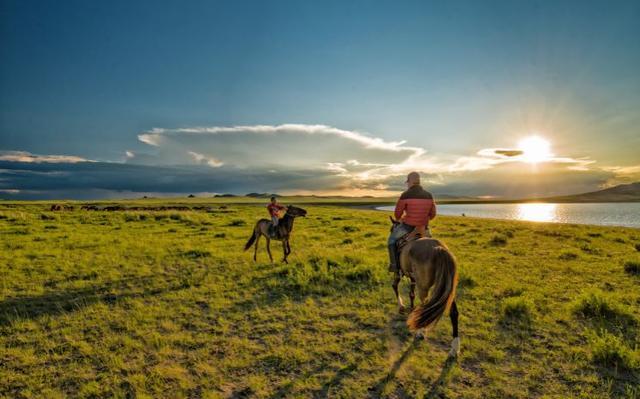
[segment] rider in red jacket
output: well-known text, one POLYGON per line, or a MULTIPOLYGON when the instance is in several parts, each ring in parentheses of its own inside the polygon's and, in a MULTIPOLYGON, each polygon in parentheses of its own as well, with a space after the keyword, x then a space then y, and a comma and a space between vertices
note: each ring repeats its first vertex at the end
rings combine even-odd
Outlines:
POLYGON ((397 240, 413 230, 417 230, 424 236, 431 237, 429 226, 429 221, 436 217, 436 205, 432 194, 424 190, 420 184, 420 175, 416 172, 411 172, 407 177, 407 181, 408 189, 402 193, 396 205, 394 215, 396 219, 403 223, 393 230, 390 235, 388 241, 388 247, 390 262, 389 271, 398 272, 396 246, 397 240))
POLYGON ((286 207, 281 205, 277 203, 277 200, 275 196, 271 196, 270 203, 267 205, 267 209, 269 213, 271 218, 272 224, 275 228, 278 225, 279 221, 279 212, 286 209, 286 207))

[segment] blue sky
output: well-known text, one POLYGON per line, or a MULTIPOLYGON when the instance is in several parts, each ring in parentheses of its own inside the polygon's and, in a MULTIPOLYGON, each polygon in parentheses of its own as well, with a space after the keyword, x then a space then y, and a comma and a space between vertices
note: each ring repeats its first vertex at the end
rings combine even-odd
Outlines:
POLYGON ((640 40, 640 2, 519 2, 432 2, 190 1, 186 2, 0 1, 0 187, 5 197, 106 196, 136 196, 143 192, 165 193, 274 191, 389 195, 401 189, 402 176, 410 167, 422 171, 434 192, 468 195, 524 196, 586 191, 615 183, 640 180, 640 40), (487 149, 516 148, 522 138, 536 133, 550 142, 553 155, 534 168, 514 157, 483 156, 487 149), (186 168, 198 184, 139 186, 139 177, 157 172, 156 180, 181 175, 186 168), (112 184, 97 185, 95 172, 87 172, 86 161, 115 172, 127 166, 127 174, 114 173, 112 184), (59 173, 55 179, 34 170, 34 165, 44 163, 59 173), (380 140, 387 153, 370 152, 371 143, 358 137, 380 140), (278 161, 282 147, 306 155, 278 161), (140 138, 153 131, 164 137, 153 145, 140 138), (507 177, 522 182, 516 185, 495 184, 507 177), (303 149, 316 148, 310 158, 303 149))

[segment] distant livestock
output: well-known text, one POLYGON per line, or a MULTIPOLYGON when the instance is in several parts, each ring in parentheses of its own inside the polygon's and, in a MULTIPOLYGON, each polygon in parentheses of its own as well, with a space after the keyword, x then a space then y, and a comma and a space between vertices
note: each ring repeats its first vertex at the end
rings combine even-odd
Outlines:
POLYGON ((65 210, 69 211, 74 210, 74 207, 70 205, 62 204, 52 204, 50 210, 51 211, 65 211, 65 210))

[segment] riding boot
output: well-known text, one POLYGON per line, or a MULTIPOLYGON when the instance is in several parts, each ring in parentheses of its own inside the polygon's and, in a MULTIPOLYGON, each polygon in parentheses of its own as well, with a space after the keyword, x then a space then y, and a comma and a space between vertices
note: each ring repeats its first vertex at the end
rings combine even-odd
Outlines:
POLYGON ((396 272, 398 268, 397 267, 397 263, 395 260, 395 254, 390 254, 390 259, 388 267, 388 272, 396 272))
POLYGON ((398 261, 399 261, 398 258, 397 254, 394 254, 394 261, 392 262, 390 262, 388 269, 389 272, 395 272, 393 273, 399 272, 398 261))

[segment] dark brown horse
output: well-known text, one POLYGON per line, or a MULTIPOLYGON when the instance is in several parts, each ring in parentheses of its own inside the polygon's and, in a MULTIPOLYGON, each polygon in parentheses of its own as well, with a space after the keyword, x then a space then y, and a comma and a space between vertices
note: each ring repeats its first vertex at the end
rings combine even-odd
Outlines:
POLYGON ((260 219, 255 225, 253 233, 247 242, 244 248, 245 251, 249 249, 255 242, 254 261, 257 260, 258 243, 261 236, 266 237, 266 247, 271 263, 273 260, 270 248, 270 243, 271 239, 282 241, 283 249, 283 262, 288 263, 287 258, 291 251, 289 241, 290 235, 292 231, 295 218, 300 216, 304 217, 307 213, 307 211, 301 208, 293 206, 288 206, 285 215, 280 221, 273 236, 269 234, 270 232, 271 221, 266 219, 260 219))
MULTIPOLYGON (((449 313, 453 329, 453 339, 449 355, 456 356, 460 351, 460 340, 458 334, 458 311, 455 299, 458 276, 456 260, 445 244, 438 240, 431 238, 420 238, 405 245, 401 252, 399 265, 402 273, 397 275, 394 281, 393 286, 400 312, 404 312, 404 306, 398 291, 398 284, 403 274, 411 279, 410 296, 410 306, 412 311, 408 319, 407 324, 411 330, 422 330, 417 333, 418 337, 426 337, 426 332, 435 325, 447 310, 449 313), (421 305, 414 309, 415 290, 416 286, 421 305)), ((400 224, 392 219, 392 230, 400 224)))

